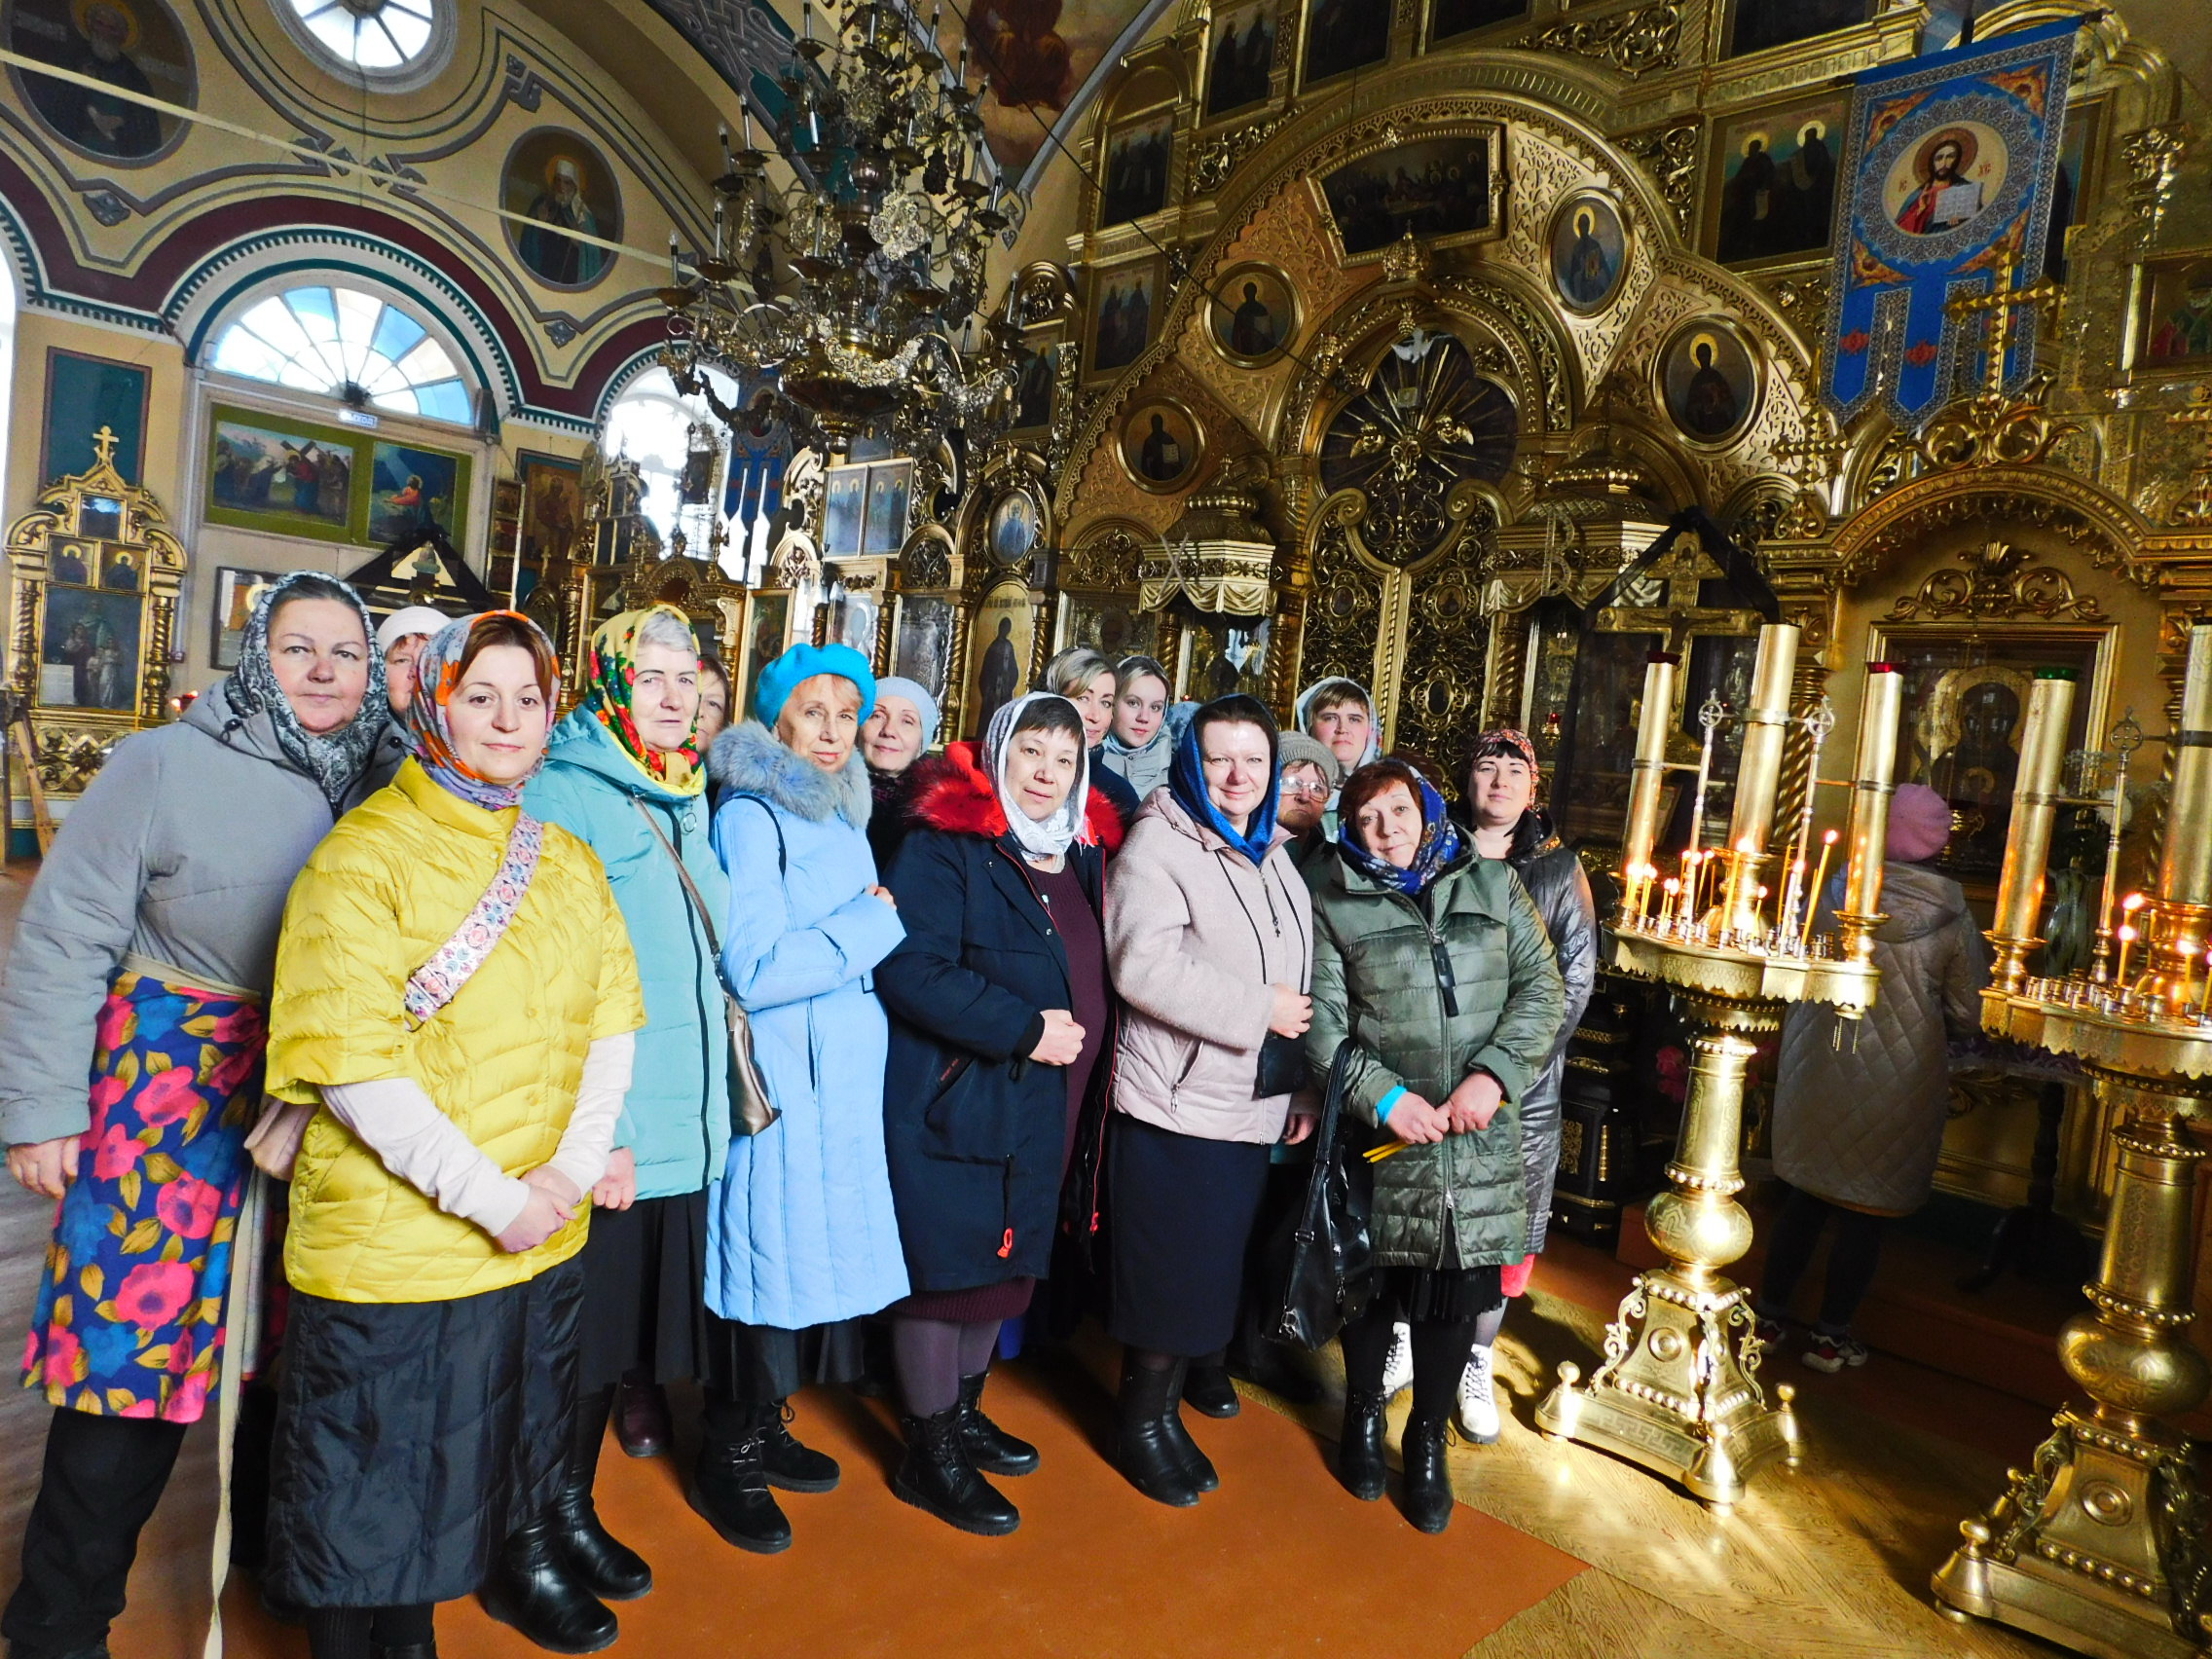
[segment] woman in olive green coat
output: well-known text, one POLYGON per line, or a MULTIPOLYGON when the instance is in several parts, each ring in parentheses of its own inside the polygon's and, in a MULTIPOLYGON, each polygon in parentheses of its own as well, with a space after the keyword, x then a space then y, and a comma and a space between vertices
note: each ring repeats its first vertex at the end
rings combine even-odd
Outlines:
POLYGON ((1342 1333, 1347 1389, 1339 1474, 1353 1494, 1372 1501, 1384 1491, 1382 1376, 1396 1319, 1413 1324, 1414 1400, 1403 1442, 1406 1515, 1426 1532, 1448 1526, 1453 1502, 1443 1456, 1446 1426, 1477 1318, 1500 1303, 1499 1269, 1526 1254, 1527 1201, 1519 1150, 1518 1101, 1546 1064, 1566 1001, 1552 947, 1532 900, 1506 863, 1483 859, 1447 816, 1441 796, 1404 762, 1385 759, 1362 767, 1343 788, 1337 854, 1309 866, 1316 928, 1311 1024, 1306 1040, 1313 1066, 1326 1069, 1345 1040, 1353 1044, 1345 1107, 1406 1145, 1376 1167, 1372 1229, 1378 1281, 1367 1311, 1342 1333))

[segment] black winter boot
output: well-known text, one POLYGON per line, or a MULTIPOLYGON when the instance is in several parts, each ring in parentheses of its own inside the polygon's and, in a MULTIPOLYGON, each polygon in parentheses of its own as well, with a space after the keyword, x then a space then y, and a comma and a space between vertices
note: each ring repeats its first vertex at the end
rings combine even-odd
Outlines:
POLYGON ((1376 1501, 1384 1494, 1386 1477, 1384 1451, 1384 1400, 1380 1393, 1347 1387, 1345 1404, 1344 1425, 1338 1453, 1338 1472, 1345 1488, 1362 1501, 1376 1501))
POLYGON ((1156 1371, 1140 1365, 1133 1354, 1125 1355, 1118 1401, 1118 1416, 1113 1461, 1139 1493, 1160 1502, 1180 1508, 1197 1504, 1199 1495, 1167 1424, 1179 1380, 1179 1365, 1156 1371))
POLYGON ((708 1440, 702 1449, 686 1497, 729 1544, 755 1553, 773 1554, 790 1548, 793 1529, 770 1491, 762 1459, 762 1442, 768 1418, 780 1415, 776 1406, 737 1406, 734 1424, 720 1420, 722 1410, 710 1408, 708 1440))
POLYGON ((372 1659, 439 1659, 434 1641, 429 1643, 411 1643, 398 1646, 392 1646, 372 1642, 372 1659))
POLYGON ((903 1417, 907 1452, 892 1483, 898 1497, 960 1530, 986 1537, 1012 1533, 1019 1526, 1019 1511, 978 1472, 964 1444, 962 1432, 963 1408, 958 1404, 929 1418, 903 1417))
POLYGON ((481 1593, 485 1608, 494 1618, 510 1625, 541 1648, 560 1654, 589 1654, 610 1646, 618 1635, 618 1619, 569 1568, 555 1545, 554 1526, 543 1518, 513 1532, 500 1549, 481 1593))
POLYGON ((1040 1454, 1035 1446, 1004 1430, 981 1411, 980 1401, 988 1374, 984 1372, 961 1379, 960 1407, 962 1443, 971 1460, 978 1471, 1001 1476, 1023 1476, 1034 1472, 1040 1466, 1040 1454))
POLYGON ((596 1513, 592 1493, 608 1421, 609 1393, 598 1392, 583 1398, 574 1420, 569 1464, 550 1518, 555 1546, 561 1560, 582 1584, 603 1600, 634 1600, 652 1588, 651 1568, 639 1555, 608 1532, 596 1513))
POLYGON ((1188 1361, 1181 1392, 1182 1401, 1209 1418, 1225 1419, 1238 1416, 1240 1401, 1222 1354, 1188 1361))
POLYGON ((1444 1531, 1451 1520, 1454 1503, 1446 1456, 1447 1418, 1409 1418, 1402 1440, 1403 1477, 1402 1507, 1408 1520, 1423 1532, 1436 1533, 1444 1531))
POLYGON ((788 1425, 794 1414, 787 1400, 773 1408, 763 1424, 762 1460, 769 1485, 800 1493, 823 1493, 836 1489, 841 1473, 839 1464, 827 1455, 804 1446, 793 1436, 788 1425))
POLYGON ((1185 1377, 1190 1361, 1178 1360, 1173 1370, 1174 1384, 1168 1395, 1162 1420, 1162 1428, 1194 1490, 1200 1493, 1218 1490, 1220 1483, 1217 1470, 1190 1434, 1180 1416, 1185 1377))

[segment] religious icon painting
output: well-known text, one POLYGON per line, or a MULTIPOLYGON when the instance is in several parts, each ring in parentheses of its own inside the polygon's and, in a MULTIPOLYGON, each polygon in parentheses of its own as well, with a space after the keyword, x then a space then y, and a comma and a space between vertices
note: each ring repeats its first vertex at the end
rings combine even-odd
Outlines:
POLYGON ((2143 309, 2143 322, 2132 365, 2137 372, 2158 375, 2180 372, 2200 373, 2212 359, 2212 255, 2201 254, 2153 265, 2149 273, 2149 302, 2143 309))
POLYGON ((1381 0, 1308 0, 1301 86, 1308 87, 1382 63, 1387 59, 1395 7, 1381 0))
POLYGON ((1719 447, 1735 439, 1748 427, 1757 410, 1761 388, 1759 362, 1751 345, 1734 324, 1718 317, 1693 318, 1678 327, 1660 351, 1655 369, 1658 396, 1674 424, 1693 443, 1719 447))
POLYGON ((1036 604, 1027 585, 1015 579, 992 589, 977 611, 972 627, 966 724, 971 737, 979 737, 998 709, 1016 696, 1027 680, 1035 629, 1036 604))
POLYGON ((1098 222, 1100 230, 1136 220, 1164 209, 1167 203, 1174 116, 1172 109, 1155 112, 1116 126, 1108 132, 1103 167, 1098 222))
POLYGON ((1721 264, 1743 268, 1825 255, 1830 244, 1834 214, 1838 153, 1849 111, 1848 95, 1835 95, 1763 109, 1715 122, 1709 164, 1704 251, 1721 264))
POLYGON ((384 546, 422 535, 434 527, 458 547, 466 518, 470 462, 466 457, 437 450, 380 440, 373 445, 368 532, 371 542, 384 546))
POLYGON ((1151 345, 1159 315, 1165 303, 1162 261, 1153 258, 1094 274, 1091 349, 1086 367, 1087 378, 1103 380, 1130 366, 1151 345))
POLYGON ((1032 434, 1048 431, 1051 424, 1062 346, 1056 341, 1023 346, 1016 359, 1012 433, 1032 434))
POLYGON ((545 560, 574 558, 585 522, 581 462, 539 452, 520 451, 516 458, 522 492, 520 531, 525 569, 542 569, 545 560))
POLYGON ((821 553, 829 558, 859 556, 866 503, 867 466, 841 466, 829 470, 826 490, 821 553))
POLYGON ((163 0, 10 0, 4 37, 15 54, 94 81, 113 92, 19 68, 12 70, 22 100, 48 131, 79 151, 110 163, 134 166, 154 161, 176 144, 187 124, 179 117, 114 94, 118 92, 144 94, 186 108, 197 106, 195 64, 187 34, 163 0))
POLYGON ((901 460, 871 465, 868 470, 867 499, 861 551, 871 556, 897 553, 904 542, 907 530, 912 484, 912 461, 901 460))
POLYGON ((610 271, 616 256, 608 249, 577 239, 581 236, 619 241, 623 230, 620 198, 613 168, 594 145, 571 130, 541 127, 523 135, 508 153, 501 174, 501 205, 527 222, 503 221, 515 254, 533 276, 549 287, 575 291, 593 286, 610 271))
POLYGON ((893 659, 895 675, 916 681, 941 703, 947 692, 952 644, 957 612, 954 601, 944 597, 902 594, 898 600, 898 627, 893 659))
POLYGON ((137 707, 140 662, 140 627, 145 601, 139 595, 53 586, 44 594, 39 678, 39 700, 42 705, 130 713, 137 707))
POLYGON ((1501 235, 1500 205, 1503 188, 1500 128, 1489 127, 1458 135, 1428 137, 1378 150, 1341 166, 1317 181, 1325 215, 1348 262, 1376 258, 1406 236, 1442 248, 1501 235))
POLYGON ((1221 356, 1242 367, 1260 367, 1278 359, 1291 348, 1300 326, 1296 295, 1284 274, 1271 264, 1245 263, 1232 268, 1211 282, 1208 337, 1221 356))
POLYGON ((1205 119, 1210 121, 1264 101, 1270 96, 1278 27, 1276 0, 1258 0, 1218 12, 1214 17, 1205 93, 1205 119))
POLYGON ((992 507, 986 526, 986 545, 991 558, 1000 566, 1013 567, 1028 557, 1038 544, 1041 533, 1041 520, 1037 503, 1027 492, 1016 490, 1001 498, 992 507))
POLYGON ((1728 55, 1740 56, 1810 39, 1866 21, 1875 9, 1876 0, 1735 0, 1728 55))
POLYGON ((1579 190, 1568 195, 1554 212, 1548 240, 1552 283, 1557 296, 1570 312, 1586 315, 1603 310, 1616 298, 1626 272, 1628 256, 1627 233, 1616 203, 1608 194, 1594 190, 1579 190))
POLYGON ((1122 462, 1132 481, 1145 490, 1161 494, 1179 492, 1195 479, 1202 454, 1202 433, 1191 412, 1177 400, 1155 397, 1138 402, 1124 423, 1118 447, 1122 462))
POLYGON ((151 380, 147 367, 50 347, 48 350, 46 396, 39 481, 48 484, 67 475, 90 473, 96 461, 95 434, 104 426, 116 436, 111 459, 125 483, 140 484, 151 380))
POLYGON ((335 542, 353 541, 354 476, 365 462, 363 444, 342 431, 293 420, 286 415, 218 406, 212 408, 205 478, 205 521, 213 524, 335 542))
POLYGON ((1433 0, 1426 36, 1431 46, 1476 30, 1528 18, 1530 0, 1433 0))
POLYGON ((217 570, 211 619, 211 667, 220 672, 237 667, 245 631, 262 592, 279 579, 282 573, 221 566, 217 570))

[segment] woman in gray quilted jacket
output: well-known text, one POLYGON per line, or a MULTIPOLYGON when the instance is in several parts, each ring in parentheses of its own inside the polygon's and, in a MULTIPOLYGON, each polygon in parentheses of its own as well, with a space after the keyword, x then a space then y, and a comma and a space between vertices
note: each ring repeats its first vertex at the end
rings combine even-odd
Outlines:
POLYGON ((1888 1222, 1918 1209, 1929 1197, 1948 1111, 1947 1031, 1978 1028, 1978 994, 1989 978, 1982 940, 1958 884, 1925 866, 1944 849, 1951 832, 1950 805, 1926 785, 1905 785, 1897 792, 1889 823, 1882 902, 1889 918, 1875 936, 1873 961, 1882 977, 1877 1004, 1839 1044, 1835 1013, 1822 1005, 1793 1006, 1785 1024, 1774 1121, 1775 1170, 1790 1189, 1771 1233, 1756 1307, 1762 1339, 1778 1344, 1791 1300, 1827 1224, 1836 1225, 1821 1308, 1802 1362, 1825 1374, 1865 1363, 1867 1349, 1850 1335, 1851 1322, 1871 1284, 1888 1222))

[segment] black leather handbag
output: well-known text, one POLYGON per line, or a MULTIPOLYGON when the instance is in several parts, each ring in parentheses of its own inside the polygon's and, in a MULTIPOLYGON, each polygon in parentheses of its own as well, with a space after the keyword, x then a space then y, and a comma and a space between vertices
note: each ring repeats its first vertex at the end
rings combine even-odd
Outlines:
POLYGON ((1255 1099, 1265 1099, 1296 1092, 1309 1087, 1310 1075, 1302 1039, 1289 1038, 1271 1031, 1265 1038, 1259 1055, 1255 1083, 1255 1099))
POLYGON ((1302 1206, 1273 1242, 1278 1290, 1269 1313, 1268 1337, 1314 1350, 1335 1337, 1343 1325, 1364 1311, 1373 1285, 1371 1225, 1373 1170, 1364 1157, 1359 1124, 1343 1110, 1353 1044, 1349 1039, 1340 1045, 1330 1070, 1315 1143, 1311 1173, 1302 1206))

